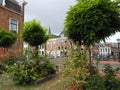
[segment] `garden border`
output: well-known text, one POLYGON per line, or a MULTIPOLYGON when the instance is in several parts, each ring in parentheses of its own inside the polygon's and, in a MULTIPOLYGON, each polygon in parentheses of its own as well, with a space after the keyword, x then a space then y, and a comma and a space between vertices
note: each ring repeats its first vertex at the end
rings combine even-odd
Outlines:
POLYGON ((35 82, 32 83, 36 85, 37 84, 39 84, 45 82, 51 79, 56 77, 57 75, 58 77, 58 73, 54 74, 48 76, 35 81, 35 82))

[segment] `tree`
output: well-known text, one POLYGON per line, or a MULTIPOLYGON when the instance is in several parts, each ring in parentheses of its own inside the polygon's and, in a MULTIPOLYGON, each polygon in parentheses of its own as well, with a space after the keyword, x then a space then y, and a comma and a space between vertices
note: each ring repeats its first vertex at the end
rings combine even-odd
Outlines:
MULTIPOLYGON (((99 43, 100 41, 104 41, 110 36, 120 31, 120 8, 119 4, 120 4, 119 0, 77 0, 78 2, 75 6, 71 7, 67 14, 65 22, 65 26, 68 37, 74 41, 75 42, 79 42, 80 46, 82 43, 87 47, 91 47, 89 46, 96 44, 94 43, 99 43), (80 42, 83 41, 85 42, 80 42)), ((90 68, 91 66, 91 57, 90 58, 90 68)), ((92 56, 90 54, 88 55, 92 56)), ((90 52, 90 50, 88 51, 90 52)))
POLYGON ((46 33, 47 29, 46 31, 46 28, 42 27, 40 23, 41 22, 39 22, 35 20, 31 20, 33 21, 26 22, 24 25, 21 35, 23 40, 29 44, 31 46, 35 46, 35 51, 37 56, 38 54, 38 46, 41 45, 47 41, 49 37, 46 33))
POLYGON ((14 44, 17 38, 17 36, 11 32, 8 32, 8 31, 4 29, 0 29, 0 47, 3 47, 4 49, 4 55, 5 53, 5 48, 9 48, 12 44, 14 44))

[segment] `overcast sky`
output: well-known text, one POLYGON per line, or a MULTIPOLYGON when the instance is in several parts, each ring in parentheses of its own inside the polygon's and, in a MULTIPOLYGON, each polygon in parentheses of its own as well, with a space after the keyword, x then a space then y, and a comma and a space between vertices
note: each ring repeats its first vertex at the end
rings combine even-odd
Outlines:
MULTIPOLYGON (((59 35, 62 30, 63 30, 65 17, 66 16, 66 12, 69 10, 70 6, 74 5, 76 2, 76 0, 24 0, 28 3, 27 4, 25 8, 25 21, 30 21, 34 19, 35 19, 41 22, 41 23, 44 27, 49 28, 49 27, 51 28, 51 32, 54 34, 59 35)), ((118 34, 114 35, 107 40, 107 42, 116 42, 116 39, 119 38, 120 38, 120 33, 116 33, 118 34)), ((19 2, 23 0, 17 0, 19 2)))

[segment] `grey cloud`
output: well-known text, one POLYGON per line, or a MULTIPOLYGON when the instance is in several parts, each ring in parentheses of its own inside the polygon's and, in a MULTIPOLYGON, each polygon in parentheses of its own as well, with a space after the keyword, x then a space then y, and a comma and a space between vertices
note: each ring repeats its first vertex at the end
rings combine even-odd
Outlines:
MULTIPOLYGON (((66 13, 69 9, 70 6, 75 4, 75 0, 24 0, 28 3, 25 8, 25 21, 29 21, 33 19, 39 20, 44 26, 48 28, 50 25, 52 33, 57 34, 59 34, 63 29, 64 25, 64 21, 66 14, 66 13)), ((19 1, 21 0, 17 0, 19 1)))

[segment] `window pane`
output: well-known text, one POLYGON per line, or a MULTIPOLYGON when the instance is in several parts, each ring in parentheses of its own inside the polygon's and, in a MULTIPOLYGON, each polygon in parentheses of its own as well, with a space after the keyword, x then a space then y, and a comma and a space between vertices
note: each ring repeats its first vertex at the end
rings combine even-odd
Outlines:
POLYGON ((17 24, 17 20, 11 19, 11 23, 13 24, 17 24))
POLYGON ((10 30, 12 30, 16 32, 17 32, 17 28, 18 24, 17 26, 17 20, 13 19, 10 19, 10 30))
POLYGON ((11 30, 13 30, 17 31, 17 26, 12 24, 11 25, 11 30))
POLYGON ((2 1, 4 0, 0 0, 0 5, 2 5, 2 1))

